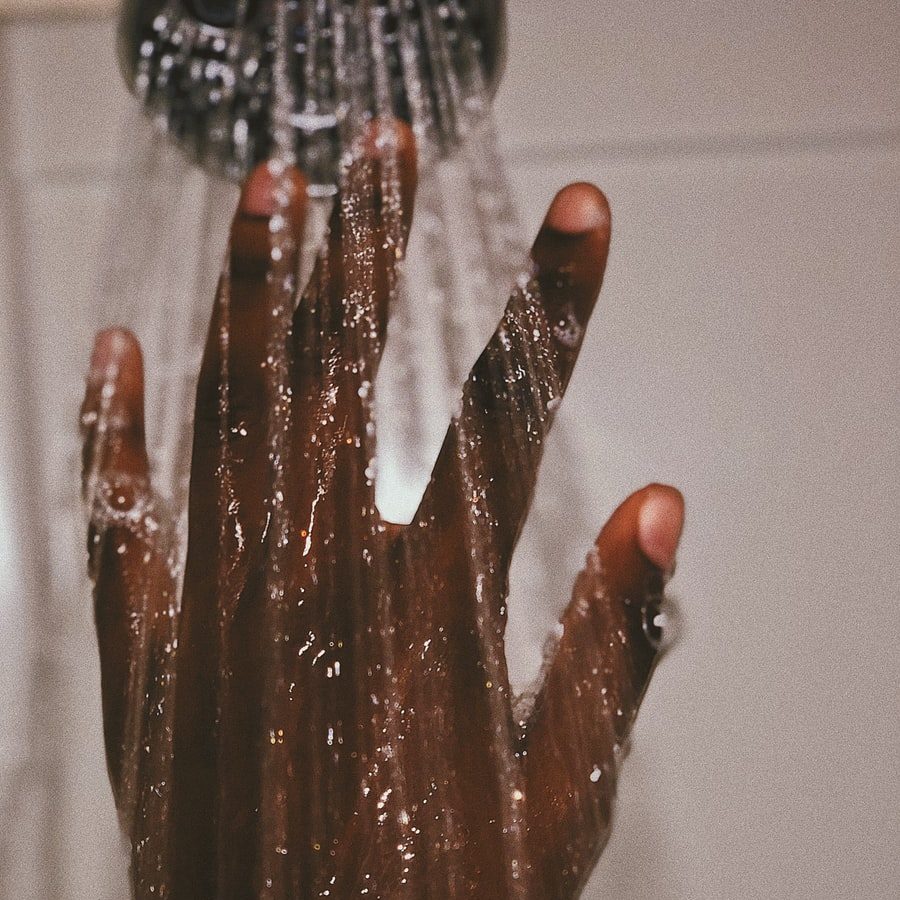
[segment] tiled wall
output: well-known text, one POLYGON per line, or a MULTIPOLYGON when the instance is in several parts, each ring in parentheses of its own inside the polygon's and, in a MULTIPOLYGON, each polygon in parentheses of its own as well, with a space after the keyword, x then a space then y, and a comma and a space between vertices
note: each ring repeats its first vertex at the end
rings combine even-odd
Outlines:
MULTIPOLYGON (((655 0, 628 2, 510 0, 511 56, 496 110, 521 211, 532 232, 554 190, 569 179, 593 179, 608 191, 614 211, 614 244, 601 313, 593 324, 562 415, 570 451, 585 471, 579 502, 596 530, 623 494, 649 480, 671 480, 688 496, 689 522, 674 588, 681 601, 683 634, 650 689, 624 775, 614 836, 585 897, 669 899, 891 897, 898 882, 897 716, 888 686, 897 684, 898 594, 900 296, 900 12, 895 1, 655 0)), ((0 173, 6 204, 0 224, 0 459, 5 464, 0 513, 31 529, 31 554, 17 554, 9 525, 0 525, 0 564, 10 571, 0 587, 0 792, 0 894, 19 900, 117 900, 122 896, 115 827, 100 757, 95 668, 90 618, 81 596, 49 597, 35 541, 53 539, 54 511, 29 508, 29 486, 63 477, 45 462, 66 455, 72 379, 80 372, 106 198, 119 168, 117 128, 126 102, 113 61, 111 24, 104 20, 10 20, 3 23, 0 50, 0 173), (30 750, 42 760, 11 815, 12 765, 30 750), (32 696, 23 673, 33 661, 47 677, 32 696), (23 383, 23 347, 46 362, 23 383), (22 420, 22 403, 40 408, 41 431, 22 420), (35 457, 37 431, 59 444, 35 457)), ((541 643, 593 534, 573 533, 551 597, 513 597, 513 668, 541 643)), ((557 491, 558 440, 545 467, 541 492, 557 491)))

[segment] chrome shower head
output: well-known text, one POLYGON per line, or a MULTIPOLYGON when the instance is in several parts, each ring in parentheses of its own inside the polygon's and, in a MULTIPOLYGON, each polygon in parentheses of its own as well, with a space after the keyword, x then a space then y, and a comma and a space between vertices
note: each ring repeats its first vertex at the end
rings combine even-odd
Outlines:
POLYGON ((281 39, 292 98, 289 120, 296 155, 314 183, 332 184, 340 157, 342 120, 348 115, 347 92, 354 92, 356 115, 383 115, 386 96, 376 97, 379 73, 374 71, 373 58, 383 70, 390 114, 412 122, 417 109, 428 109, 429 137, 442 152, 455 144, 463 130, 468 96, 473 90, 491 96, 500 79, 505 51, 505 0, 124 0, 120 26, 120 60, 127 82, 157 126, 169 133, 196 162, 209 169, 237 179, 272 151, 277 41, 276 14, 281 3, 286 23, 281 39))

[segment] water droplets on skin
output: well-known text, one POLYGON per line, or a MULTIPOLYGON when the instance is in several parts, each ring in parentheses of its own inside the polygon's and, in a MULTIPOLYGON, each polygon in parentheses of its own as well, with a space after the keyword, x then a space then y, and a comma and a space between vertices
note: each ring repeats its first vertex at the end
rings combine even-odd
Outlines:
MULTIPOLYGON (((500 439, 507 473, 532 467, 562 395, 556 354, 579 344, 582 330, 571 308, 548 318, 537 274, 526 257, 499 157, 486 88, 462 9, 455 3, 302 1, 277 3, 273 29, 271 121, 268 136, 277 210, 269 220, 268 341, 264 369, 267 419, 261 426, 235 419, 229 364, 238 335, 230 331, 235 284, 226 253, 219 297, 219 516, 221 544, 250 554, 238 481, 246 445, 263 440, 267 459, 264 596, 261 618, 260 718, 246 754, 258 764, 253 889, 259 898, 470 896, 477 879, 470 851, 453 746, 460 723, 447 698, 456 697, 452 626, 438 609, 411 609, 410 598, 434 595, 433 519, 416 520, 411 538, 392 545, 385 521, 412 521, 451 415, 453 449, 468 512, 460 530, 459 584, 477 610, 468 626, 478 676, 471 700, 490 720, 482 766, 490 773, 490 821, 497 829, 498 898, 535 898, 527 836, 528 799, 521 748, 537 689, 512 702, 505 656, 506 562, 497 549, 500 530, 478 388, 461 393, 464 378, 501 317, 510 284, 516 288, 480 372, 508 417, 500 439), (392 119, 405 115, 417 140, 419 175, 415 225, 404 257, 401 151, 392 119), (305 303, 312 309, 314 366, 322 381, 306 392, 288 348, 298 341, 296 307, 305 303), (319 84, 298 110, 290 45, 297 16, 323 26, 306 32, 306 85, 319 84), (311 174, 310 207, 303 246, 295 240, 292 165, 311 174), (373 268, 383 258, 390 325, 383 349, 381 284, 373 268), (327 211, 339 191, 340 215, 329 223, 327 211), (355 824, 368 818, 378 826, 363 834, 355 824), (370 159, 373 132, 378 164, 370 159)), ((164 502, 143 485, 99 478, 96 459, 89 467, 88 498, 96 530, 141 533, 142 555, 167 571, 165 597, 139 596, 132 625, 140 636, 130 670, 131 718, 125 729, 125 823, 134 843, 133 878, 138 897, 168 897, 172 871, 166 827, 171 801, 174 692, 179 658, 180 588, 184 572, 187 490, 184 470, 164 502), (150 633, 163 634, 158 657, 150 633)), ((219 766, 233 753, 226 722, 240 692, 234 674, 240 639, 237 596, 224 589, 217 614, 220 669, 215 675, 219 766)), ((169 397, 184 421, 167 420, 150 442, 169 446, 171 459, 189 460, 190 415, 183 385, 169 397)), ((240 117, 230 132, 216 125, 206 151, 219 160, 226 151, 244 165, 257 138, 240 117)), ((579 768, 590 783, 611 792, 617 759, 598 759, 586 741, 579 768)), ((86 426, 108 431, 115 404, 113 394, 86 426)), ((605 705, 611 730, 628 700, 611 693, 605 705)), ((244 577, 223 553, 219 586, 244 577)), ((228 847, 234 823, 223 814, 216 823, 220 845, 228 847)), ((230 43, 231 64, 248 66, 256 58, 230 43)), ((224 853, 217 874, 224 891, 234 874, 224 853)), ((198 298, 184 300, 207 312, 209 296, 196 287, 198 298)), ((608 670, 600 651, 591 661, 593 676, 608 670)), ((232 809, 223 781, 217 808, 232 809)), ((171 37, 179 31, 163 20, 154 26, 171 37)), ((175 44, 183 48, 197 36, 185 31, 175 44)), ((554 659, 563 626, 545 656, 554 659)))

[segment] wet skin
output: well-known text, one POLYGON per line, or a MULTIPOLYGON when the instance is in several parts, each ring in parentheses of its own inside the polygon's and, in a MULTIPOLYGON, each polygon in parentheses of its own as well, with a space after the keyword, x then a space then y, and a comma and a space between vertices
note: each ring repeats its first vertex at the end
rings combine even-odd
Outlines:
MULTIPOLYGON (((330 222, 328 264, 321 261, 298 302, 286 351, 293 403, 285 496, 291 521, 304 529, 282 562, 291 639, 277 660, 292 693, 277 756, 288 768, 286 897, 317 897, 333 875, 332 897, 356 897, 367 883, 382 897, 499 898, 509 896, 503 851, 502 804, 492 755, 495 724, 477 630, 480 601, 503 622, 507 570, 532 494, 541 451, 513 463, 502 450, 514 408, 490 363, 491 345, 472 370, 462 424, 452 424, 420 508, 410 526, 389 525, 366 537, 357 510, 371 500, 365 446, 358 440, 367 420, 354 375, 342 368, 341 309, 347 280, 339 213, 330 222), (388 719, 368 699, 375 682, 405 713, 398 724, 406 798, 429 851, 418 853, 402 888, 395 828, 379 826, 377 800, 390 785, 377 764, 388 719), (458 453, 459 429, 476 436, 485 503, 495 519, 489 551, 500 572, 486 598, 476 602, 464 536, 471 512, 458 453), (364 546, 388 564, 394 656, 389 678, 370 635, 377 612, 369 573, 354 564, 364 546), (435 804, 453 813, 438 820, 421 812, 436 772, 444 773, 435 804), (321 642, 325 659, 301 651, 307 634, 321 642), (341 739, 325 746, 325 726, 337 726, 341 739), (341 662, 341 678, 325 677, 326 663, 341 662), (332 387, 330 415, 321 416, 325 387, 332 387), (427 664, 420 638, 431 635, 427 664), (435 742, 435 716, 440 716, 442 740, 435 742)), ((172 809, 154 827, 165 830, 172 861, 167 895, 176 900, 258 897, 265 864, 260 857, 261 801, 271 695, 271 645, 264 635, 273 553, 269 520, 272 486, 266 433, 271 404, 266 370, 272 318, 266 276, 270 263, 269 217, 275 212, 272 176, 262 166, 247 180, 232 228, 227 432, 231 505, 222 505, 220 304, 215 307, 198 387, 190 491, 188 550, 177 658, 172 809), (223 690, 220 670, 232 672, 223 690)), ((614 747, 625 742, 657 656, 642 609, 657 602, 673 566, 684 515, 683 499, 675 488, 652 484, 626 498, 603 528, 595 544, 600 565, 580 575, 555 657, 522 735, 506 715, 523 787, 530 897, 576 898, 608 836, 615 771, 593 770, 584 759, 614 760, 614 747), (609 697, 619 711, 610 721, 609 697)), ((101 664, 106 753, 113 788, 122 809, 130 665, 136 649, 132 618, 137 595, 161 597, 172 587, 156 546, 140 528, 93 529, 90 549, 101 664)), ((574 184, 554 199, 531 253, 548 326, 567 308, 586 326, 601 287, 612 223, 606 197, 592 185, 574 184)), ((143 367, 139 345, 129 332, 113 329, 97 336, 84 406, 86 461, 97 454, 95 425, 104 373, 116 370, 113 423, 100 452, 99 477, 126 484, 119 502, 127 506, 150 487, 143 423, 143 367)), ((378 214, 368 238, 381 332, 386 326, 390 257, 378 214)), ((416 176, 413 139, 401 130, 400 156, 404 235, 411 225, 416 176)), ((560 385, 567 384, 581 343, 551 341, 560 385)), ((294 173, 291 206, 293 225, 302 234, 304 180, 294 173)), ((380 162, 373 144, 355 177, 377 180, 380 162)), ((497 688, 507 697, 505 665, 497 688)))

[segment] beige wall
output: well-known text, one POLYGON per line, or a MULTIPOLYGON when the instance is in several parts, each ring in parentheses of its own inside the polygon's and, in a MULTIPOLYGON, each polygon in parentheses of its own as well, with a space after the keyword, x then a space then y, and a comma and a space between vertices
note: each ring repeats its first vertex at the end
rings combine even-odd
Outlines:
MULTIPOLYGON (((571 450, 586 471, 581 502, 596 529, 624 493, 653 478, 673 481, 688 495, 689 521, 674 589, 682 606, 682 635, 650 690, 622 781, 616 832, 585 897, 626 899, 892 898, 900 881, 898 807, 898 608, 900 311, 900 122, 900 16, 895 0, 624 2, 511 0, 511 53, 497 114, 522 213, 532 231, 555 187, 576 177, 598 181, 612 198, 616 231, 602 314, 593 325, 563 413, 571 450)), ((28 506, 13 466, 21 464, 21 424, 13 412, 29 392, 46 422, 67 423, 80 369, 90 285, 102 233, 101 218, 119 153, 115 128, 126 102, 112 60, 112 26, 103 20, 7 20, 2 26, 0 104, 6 215, 0 233, 0 284, 5 289, 0 340, 0 460, 5 460, 0 517, 28 506), (21 385, 14 361, 25 336, 50 365, 32 385, 21 385)), ((0 793, 0 889, 16 900, 119 900, 123 895, 113 858, 117 837, 100 757, 94 652, 89 613, 80 596, 46 597, 1 523, 0 793), (9 818, 9 788, 17 760, 30 773, 29 792, 9 818), (27 694, 22 674, 30 664, 53 675, 38 697, 27 694), (24 607, 51 603, 52 621, 37 635, 24 607)), ((592 535, 574 532, 550 597, 513 596, 512 668, 524 669, 554 616, 592 535)), ((556 447, 544 467, 541 492, 556 490, 556 447)), ((64 478, 32 459, 31 477, 64 478)), ((71 452, 61 425, 53 459, 71 452)), ((40 533, 52 535, 52 510, 40 533)))
POLYGON ((112 15, 117 7, 115 0, 0 0, 0 15, 23 17, 27 16, 58 17, 68 15, 112 15))

